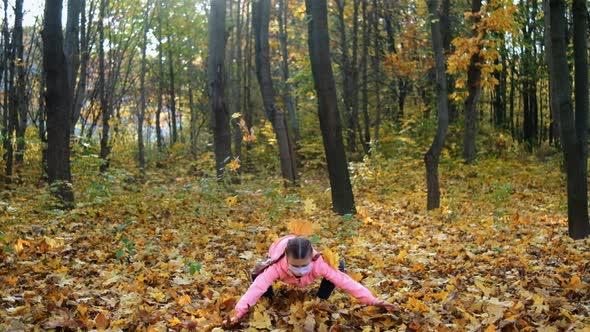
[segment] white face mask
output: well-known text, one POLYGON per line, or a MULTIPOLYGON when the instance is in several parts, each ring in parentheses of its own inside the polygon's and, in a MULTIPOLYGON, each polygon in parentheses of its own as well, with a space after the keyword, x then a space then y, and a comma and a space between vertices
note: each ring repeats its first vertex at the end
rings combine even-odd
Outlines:
POLYGON ((307 265, 302 267, 295 267, 289 264, 289 270, 296 276, 302 276, 307 274, 311 272, 312 268, 311 263, 307 265))

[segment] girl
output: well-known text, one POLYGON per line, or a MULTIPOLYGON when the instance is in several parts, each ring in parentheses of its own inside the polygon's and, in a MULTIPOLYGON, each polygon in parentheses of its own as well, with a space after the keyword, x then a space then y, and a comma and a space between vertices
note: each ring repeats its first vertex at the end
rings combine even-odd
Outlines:
POLYGON ((397 309, 397 306, 375 298, 369 290, 344 273, 344 261, 340 262, 339 271, 333 268, 323 260, 322 256, 314 250, 309 239, 292 235, 288 235, 281 238, 271 245, 269 252, 269 258, 256 266, 252 275, 253 283, 235 306, 235 315, 230 318, 230 324, 237 323, 257 301, 262 296, 273 297, 272 283, 276 280, 280 280, 286 283, 302 287, 311 284, 316 278, 323 277, 316 296, 322 299, 328 299, 336 285, 364 304, 382 306, 391 310, 397 309))

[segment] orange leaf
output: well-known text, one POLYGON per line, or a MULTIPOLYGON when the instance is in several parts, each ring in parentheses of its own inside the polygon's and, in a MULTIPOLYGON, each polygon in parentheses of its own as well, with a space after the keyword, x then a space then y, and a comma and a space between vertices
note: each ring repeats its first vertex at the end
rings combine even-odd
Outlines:
POLYGON ((177 302, 179 305, 183 305, 191 302, 191 299, 189 295, 187 294, 183 295, 185 296, 180 297, 177 301, 177 302))
POLYGON ((110 321, 105 315, 103 312, 100 312, 95 318, 95 326, 99 329, 107 329, 110 323, 110 321))

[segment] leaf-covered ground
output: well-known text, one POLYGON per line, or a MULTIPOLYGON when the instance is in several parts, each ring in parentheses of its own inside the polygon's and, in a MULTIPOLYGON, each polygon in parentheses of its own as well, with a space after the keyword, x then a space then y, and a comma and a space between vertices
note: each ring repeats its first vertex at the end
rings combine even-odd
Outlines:
POLYGON ((210 177, 200 176, 204 167, 175 159, 161 169, 148 172, 144 183, 131 173, 116 168, 103 177, 76 166, 78 207, 65 213, 53 208, 44 188, 28 178, 14 190, 1 193, 0 272, 0 330, 76 329, 209 330, 222 331, 222 321, 249 285, 248 271, 257 258, 263 257, 274 238, 286 233, 287 223, 297 217, 312 221, 318 227, 313 239, 319 249, 328 248, 346 260, 348 272, 380 297, 399 304, 402 311, 392 312, 362 305, 337 290, 327 302, 314 299, 315 286, 302 289, 275 284, 277 296, 272 300, 263 299, 236 329, 254 331, 364 331, 417 330, 590 331, 590 241, 572 241, 567 236, 563 180, 557 160, 541 163, 531 158, 518 161, 482 160, 474 167, 447 161, 440 166, 444 208, 426 213, 424 174, 420 158, 409 156, 392 159, 378 157, 354 164, 352 169, 358 215, 341 217, 330 212, 330 195, 323 171, 306 171, 298 189, 284 189, 277 179, 243 175, 243 184, 225 188, 210 177))

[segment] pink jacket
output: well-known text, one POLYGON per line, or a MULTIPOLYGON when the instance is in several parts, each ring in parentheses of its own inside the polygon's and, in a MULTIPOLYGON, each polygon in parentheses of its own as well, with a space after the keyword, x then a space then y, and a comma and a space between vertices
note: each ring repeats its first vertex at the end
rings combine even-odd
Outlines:
MULTIPOLYGON (((246 314, 251 306, 254 306, 257 301, 273 283, 276 279, 292 285, 303 287, 313 283, 316 278, 323 277, 335 284, 339 288, 344 290, 363 304, 373 304, 376 299, 369 290, 346 274, 338 270, 333 268, 323 260, 321 256, 316 260, 311 262, 312 266, 312 272, 297 279, 289 270, 286 255, 274 264, 270 266, 256 278, 247 291, 235 306, 236 316, 239 318, 246 314)), ((281 238, 272 245, 269 250, 269 256, 272 259, 277 259, 284 253, 288 240, 294 237, 294 235, 289 235, 281 238)))

